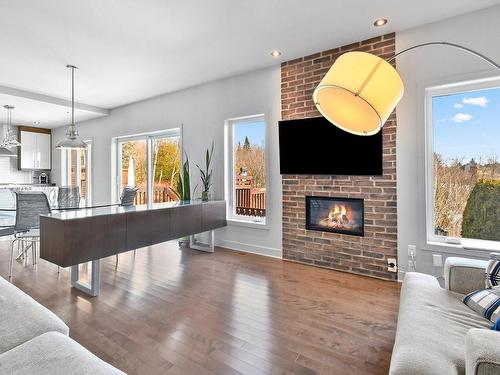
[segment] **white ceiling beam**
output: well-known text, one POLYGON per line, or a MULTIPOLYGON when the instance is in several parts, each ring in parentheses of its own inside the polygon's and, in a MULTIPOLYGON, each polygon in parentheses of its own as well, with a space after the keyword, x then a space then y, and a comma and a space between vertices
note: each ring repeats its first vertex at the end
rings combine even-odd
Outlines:
MULTIPOLYGON (((19 97, 34 100, 51 104, 58 105, 66 107, 71 108, 71 101, 66 99, 59 98, 51 96, 28 91, 9 87, 0 85, 0 93, 3 94, 19 97)), ((81 103, 75 102, 75 108, 104 115, 109 115, 110 111, 109 109, 93 106, 81 103)))

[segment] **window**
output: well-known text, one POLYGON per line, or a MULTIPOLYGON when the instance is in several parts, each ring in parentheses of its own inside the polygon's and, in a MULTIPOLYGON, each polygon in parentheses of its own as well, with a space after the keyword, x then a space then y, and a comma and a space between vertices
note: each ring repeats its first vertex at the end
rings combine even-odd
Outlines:
POLYGON ((261 225, 266 223, 266 190, 267 178, 266 125, 264 116, 261 115, 229 120, 226 123, 226 195, 228 203, 228 218, 234 221, 255 223, 261 225))
POLYGON ((116 139, 117 147, 117 177, 118 197, 125 186, 134 186, 138 188, 134 204, 153 206, 154 204, 178 200, 177 193, 177 181, 181 165, 181 134, 180 129, 171 129, 171 130, 128 137, 121 137, 116 139))
POLYGON ((460 245, 464 247, 489 249, 498 248, 500 237, 500 80, 470 82, 426 89, 427 127, 427 159, 426 163, 427 189, 427 239, 431 242, 444 242, 460 245))
POLYGON ((81 202, 82 205, 88 206, 92 204, 92 153, 92 141, 86 139, 87 149, 83 150, 77 150, 71 149, 62 150, 61 155, 62 177, 61 181, 63 186, 78 186, 80 190, 81 202))

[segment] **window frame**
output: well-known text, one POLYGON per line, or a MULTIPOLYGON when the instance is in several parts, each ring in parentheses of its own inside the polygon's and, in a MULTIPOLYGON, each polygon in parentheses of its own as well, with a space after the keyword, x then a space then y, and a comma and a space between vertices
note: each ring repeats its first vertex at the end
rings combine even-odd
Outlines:
POLYGON ((269 167, 270 153, 268 140, 269 138, 269 121, 264 113, 252 115, 232 118, 225 120, 224 139, 224 193, 227 204, 226 209, 227 222, 231 225, 241 226, 259 229, 269 229, 269 218, 270 212, 269 208, 270 186, 270 165, 269 167), (265 183, 266 195, 265 199, 266 209, 266 214, 263 220, 259 220, 241 215, 237 215, 235 211, 235 189, 234 152, 234 124, 251 123, 258 121, 263 121, 265 129, 264 133, 265 137, 264 144, 265 148, 264 152, 265 168, 265 183))
POLYGON ((152 140, 160 138, 179 137, 179 148, 181 169, 184 162, 183 131, 183 127, 182 126, 162 130, 143 133, 133 135, 114 137, 112 140, 112 149, 114 149, 115 156, 114 167, 114 193, 113 195, 117 201, 120 196, 122 183, 121 179, 122 177, 120 172, 122 160, 121 143, 131 141, 138 141, 145 140, 147 153, 146 160, 148 168, 147 175, 147 208, 153 208, 153 186, 154 182, 152 176, 152 140))
POLYGON ((425 95, 424 103, 425 109, 425 164, 424 168, 425 172, 425 227, 426 241, 427 245, 449 246, 472 250, 496 251, 500 250, 500 241, 496 241, 442 236, 434 234, 434 219, 435 215, 434 206, 434 164, 433 153, 434 151, 432 102, 434 97, 464 93, 468 93, 481 90, 500 88, 500 77, 493 77, 484 79, 470 80, 426 87, 424 91, 425 95))

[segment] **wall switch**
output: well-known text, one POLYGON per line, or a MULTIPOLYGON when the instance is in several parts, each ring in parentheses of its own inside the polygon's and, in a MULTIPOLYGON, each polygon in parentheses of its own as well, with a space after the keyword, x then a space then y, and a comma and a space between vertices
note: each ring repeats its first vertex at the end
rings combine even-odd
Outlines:
POLYGON ((415 257, 416 253, 416 245, 408 245, 408 256, 411 257, 415 257))
POLYGON ((397 260, 394 258, 389 258, 387 259, 388 267, 388 271, 391 272, 397 272, 397 260))
POLYGON ((438 254, 433 254, 433 265, 436 267, 441 267, 443 266, 442 255, 438 254))

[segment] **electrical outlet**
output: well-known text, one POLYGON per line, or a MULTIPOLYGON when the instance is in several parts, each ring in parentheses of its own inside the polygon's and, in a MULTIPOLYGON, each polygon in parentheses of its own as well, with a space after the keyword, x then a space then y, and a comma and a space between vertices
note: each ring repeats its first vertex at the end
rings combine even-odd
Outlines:
POLYGON ((397 260, 394 258, 389 258, 387 259, 388 267, 388 271, 391 272, 397 272, 397 260))

